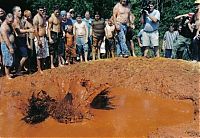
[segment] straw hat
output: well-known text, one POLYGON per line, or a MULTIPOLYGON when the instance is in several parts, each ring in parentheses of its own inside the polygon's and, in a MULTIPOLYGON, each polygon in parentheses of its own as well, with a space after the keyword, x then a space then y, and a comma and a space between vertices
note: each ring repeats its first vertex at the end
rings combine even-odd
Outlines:
POLYGON ((196 4, 200 4, 200 0, 196 0, 195 3, 196 4))

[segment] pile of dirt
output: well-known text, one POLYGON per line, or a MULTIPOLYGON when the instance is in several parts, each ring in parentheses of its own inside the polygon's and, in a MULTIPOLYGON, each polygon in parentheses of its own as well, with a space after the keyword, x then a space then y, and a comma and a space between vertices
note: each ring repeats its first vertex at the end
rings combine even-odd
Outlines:
POLYGON ((61 123, 71 123, 80 122, 84 120, 82 119, 89 119, 93 116, 90 110, 91 107, 96 108, 102 109, 105 108, 111 108, 111 103, 109 95, 109 85, 107 84, 103 84, 99 86, 96 86, 88 80, 82 79, 74 79, 76 80, 71 80, 69 89, 65 96, 60 100, 55 100, 57 99, 51 97, 46 91, 41 90, 40 92, 36 93, 34 92, 31 97, 31 98, 28 99, 28 103, 26 107, 25 108, 21 108, 24 115, 23 119, 26 123, 33 124, 39 123, 43 121, 50 116, 56 120, 61 123))
MULTIPOLYGON (((32 75, 17 77, 12 80, 8 80, 5 78, 0 78, 0 96, 2 103, 0 106, 0 112, 4 109, 6 113, 8 109, 11 110, 10 106, 13 106, 13 103, 19 105, 22 103, 27 103, 27 99, 31 97, 35 91, 35 99, 40 98, 36 92, 40 92, 42 90, 46 92, 50 95, 50 98, 46 97, 46 100, 50 100, 48 104, 55 100, 56 102, 52 108, 54 108, 51 113, 52 117, 60 122, 69 122, 74 120, 69 120, 66 116, 67 112, 63 111, 70 106, 62 106, 67 104, 72 105, 77 108, 73 116, 75 116, 81 120, 81 118, 91 118, 91 107, 96 108, 113 108, 109 106, 105 107, 109 102, 109 98, 105 98, 102 100, 101 98, 104 97, 108 87, 117 88, 127 88, 145 94, 154 94, 160 97, 185 101, 192 101, 194 108, 194 120, 177 126, 171 126, 164 128, 158 128, 152 136, 175 136, 173 137, 181 136, 188 137, 193 135, 198 136, 199 134, 199 119, 200 87, 200 68, 199 63, 188 62, 181 60, 176 60, 160 58, 153 58, 151 59, 130 57, 126 59, 122 58, 117 58, 77 64, 60 68, 57 68, 49 70, 45 70, 43 75, 36 73, 32 75), (63 107, 61 116, 63 116, 60 120, 59 116, 60 110, 63 107), (5 106, 3 101, 13 101, 11 102, 7 102, 9 106, 5 106), (95 97, 101 93, 104 94, 97 98, 95 97), (101 104, 98 103, 99 99, 102 101, 101 104)), ((120 98, 127 94, 126 93, 120 94, 120 98)), ((13 111, 20 112, 14 108, 12 108, 13 111)), ((109 93, 109 97, 114 96, 109 93)))

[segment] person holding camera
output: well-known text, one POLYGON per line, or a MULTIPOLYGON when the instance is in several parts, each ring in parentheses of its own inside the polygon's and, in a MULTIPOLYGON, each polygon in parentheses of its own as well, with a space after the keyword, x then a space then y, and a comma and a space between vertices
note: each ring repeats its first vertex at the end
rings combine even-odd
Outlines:
POLYGON ((142 15, 141 20, 144 25, 143 39, 142 41, 145 48, 144 55, 144 57, 147 57, 149 47, 152 46, 153 46, 154 50, 154 53, 156 57, 159 57, 159 35, 158 31, 160 18, 160 12, 158 10, 154 9, 154 3, 153 1, 149 1, 147 4, 147 8, 143 9, 143 11, 142 15))

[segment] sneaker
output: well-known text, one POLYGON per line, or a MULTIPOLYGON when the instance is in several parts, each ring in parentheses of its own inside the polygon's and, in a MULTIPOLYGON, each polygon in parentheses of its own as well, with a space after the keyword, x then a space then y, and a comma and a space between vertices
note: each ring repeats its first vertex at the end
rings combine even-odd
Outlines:
POLYGON ((193 60, 190 62, 194 63, 197 63, 197 60, 193 60))
POLYGON ((125 58, 126 58, 130 57, 127 55, 122 56, 125 58))

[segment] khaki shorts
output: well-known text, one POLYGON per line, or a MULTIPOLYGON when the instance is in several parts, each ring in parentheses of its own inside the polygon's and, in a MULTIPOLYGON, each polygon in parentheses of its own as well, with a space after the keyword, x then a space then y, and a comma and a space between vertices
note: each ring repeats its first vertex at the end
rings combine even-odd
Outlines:
POLYGON ((149 33, 144 31, 142 35, 142 42, 143 46, 159 46, 159 35, 158 31, 156 31, 149 33))

